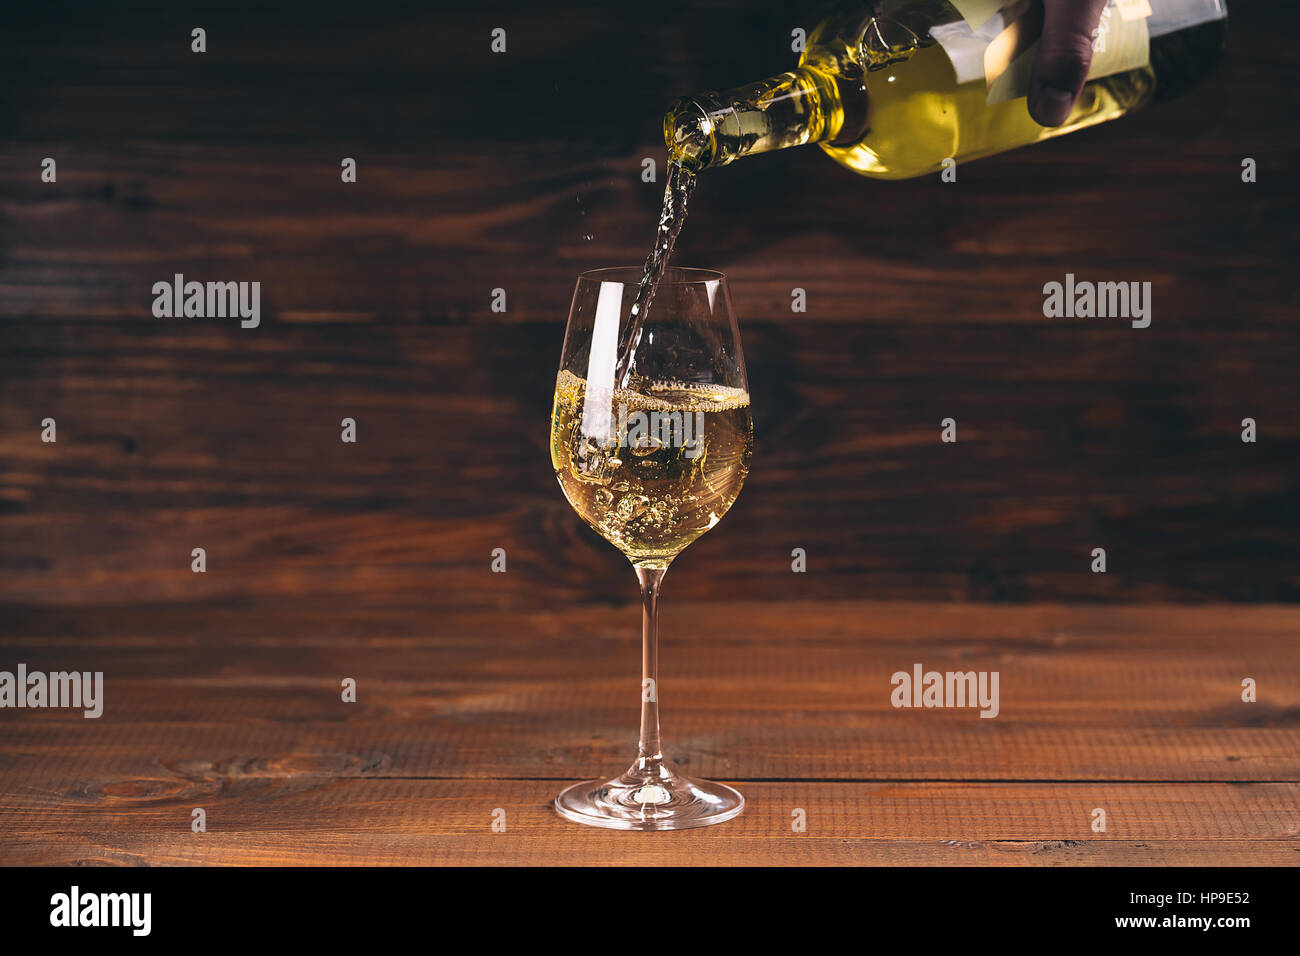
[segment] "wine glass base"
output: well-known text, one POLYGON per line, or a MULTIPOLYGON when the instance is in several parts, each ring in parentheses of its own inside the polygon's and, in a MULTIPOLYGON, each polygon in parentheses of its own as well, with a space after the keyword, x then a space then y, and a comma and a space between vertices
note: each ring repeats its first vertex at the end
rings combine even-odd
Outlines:
POLYGON ((628 830, 677 830, 712 825, 734 818, 744 809, 744 797, 736 790, 723 784, 688 778, 664 766, 648 771, 634 768, 617 778, 608 781, 590 780, 570 786, 557 795, 553 804, 558 813, 569 820, 592 826, 628 830))

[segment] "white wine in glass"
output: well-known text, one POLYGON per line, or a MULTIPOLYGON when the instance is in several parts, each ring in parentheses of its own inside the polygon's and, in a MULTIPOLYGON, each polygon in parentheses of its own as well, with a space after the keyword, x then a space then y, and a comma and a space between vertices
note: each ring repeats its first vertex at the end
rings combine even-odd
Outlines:
POLYGON ((636 760, 621 777, 577 783, 556 796, 555 807, 562 816, 591 825, 621 829, 662 830, 703 826, 731 819, 743 809, 743 796, 728 786, 681 776, 664 757, 660 741, 656 611, 661 582, 670 563, 688 545, 718 522, 738 496, 752 454, 752 417, 739 335, 722 273, 676 268, 666 269, 638 334, 634 359, 619 363, 620 325, 627 322, 643 271, 638 268, 597 270, 579 276, 569 319, 553 405, 550 442, 553 467, 565 496, 582 519, 629 558, 639 579, 643 603, 643 661, 640 740, 636 760))

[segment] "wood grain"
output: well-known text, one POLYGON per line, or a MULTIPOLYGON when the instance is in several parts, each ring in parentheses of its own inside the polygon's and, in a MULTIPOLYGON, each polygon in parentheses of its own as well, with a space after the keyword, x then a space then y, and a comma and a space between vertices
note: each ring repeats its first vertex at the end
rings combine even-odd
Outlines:
MULTIPOLYGON (((1300 612, 1291 608, 1011 608, 932 604, 666 604, 663 700, 668 753, 688 773, 733 781, 753 796, 741 826, 719 828, 720 842, 688 837, 669 845, 675 862, 737 862, 758 853, 768 862, 1187 864, 1292 862, 1300 844, 1300 672, 1292 646, 1300 612), (969 710, 894 709, 889 675, 918 661, 931 670, 998 670, 1002 712, 990 721, 969 710), (804 807, 814 822, 805 836, 789 832, 791 809, 804 807), (1259 702, 1240 701, 1243 676, 1259 681, 1259 702), (1107 809, 1107 832, 1091 833, 1091 810, 1107 809)), ((18 613, 10 622, 4 659, 48 670, 73 666, 106 671, 106 712, 96 721, 59 711, 7 711, 0 757, 0 858, 8 862, 359 863, 539 863, 571 845, 576 863, 614 863, 661 849, 584 833, 551 817, 548 801, 564 782, 618 770, 634 752, 637 654, 633 609, 422 614, 406 609, 369 609, 343 617, 296 605, 248 610, 208 607, 18 613), (209 813, 211 841, 187 831, 191 808, 209 813), (340 703, 338 686, 345 675, 358 681, 358 703, 340 703), (496 806, 507 810, 509 834, 492 834, 489 817, 496 806)))
POLYGON ((0 668, 104 670, 108 697, 102 719, 28 709, 0 714, 0 864, 671 863, 1294 865, 1300 844, 1300 575, 1300 392, 1294 316, 1300 189, 1286 167, 1300 143, 1279 112, 1278 80, 1293 73, 1300 8, 1284 0, 1235 3, 1225 66, 1194 94, 1118 123, 961 168, 958 184, 865 182, 808 148, 744 161, 705 179, 693 200, 679 261, 727 271, 745 342, 757 428, 754 469, 734 511, 675 564, 663 605, 665 730, 670 756, 690 773, 736 782, 751 801, 743 817, 717 829, 651 836, 594 832, 561 821, 548 806, 561 783, 622 769, 635 745, 636 613, 630 570, 568 510, 550 473, 544 427, 574 274, 643 259, 663 184, 640 180, 643 158, 663 159, 658 119, 679 93, 724 88, 788 69, 790 28, 815 22, 821 5, 665 0, 649 22, 640 4, 414 5, 402 2, 181 5, 151 1, 9 10, 0 43, 0 668), (1152 282, 1153 325, 1042 318, 1042 286, 1065 275, 1152 282), (152 318, 152 285, 179 272, 193 279, 262 282, 263 325, 152 318), (1003 712, 894 710, 888 677, 918 661, 928 668, 999 671, 1003 712), (509 54, 489 53, 489 29, 508 28, 509 54), (209 53, 188 53, 195 23, 209 30, 209 53), (343 416, 358 420, 358 444, 338 441, 343 416), (189 832, 193 807, 209 810, 209 833, 189 832), (343 156, 358 159, 358 183, 338 181, 343 156), (938 442, 944 417, 958 420, 958 444, 938 442), (792 808, 809 810, 809 832, 790 833, 792 808), (357 704, 338 701, 345 676, 359 680, 357 704), (1108 549, 1108 573, 1090 573, 1092 548, 1108 549), (1259 183, 1240 182, 1242 158, 1258 160, 1259 183), (45 156, 58 158, 58 183, 38 179, 45 156), (189 571, 191 548, 207 549, 208 572, 189 571), (1258 680, 1259 702, 1240 702, 1242 678, 1258 680), (1242 418, 1258 420, 1259 442, 1240 441, 1242 418), (807 551, 808 573, 790 573, 791 549, 807 551), (58 420, 58 443, 39 441, 44 418, 58 420), (492 549, 508 551, 508 573, 490 572, 492 549), (1095 806, 1108 809, 1106 833, 1089 829, 1095 806), (808 312, 790 312, 793 288, 807 291, 808 312), (507 809, 507 833, 490 832, 495 807, 507 809))
MULTIPOLYGON (((644 257, 662 185, 640 181, 642 157, 662 158, 657 119, 673 95, 772 74, 790 65, 789 30, 819 7, 712 2, 663 6, 649 26, 637 5, 573 4, 567 18, 519 1, 482 11, 374 3, 363 18, 343 4, 219 6, 201 11, 212 41, 208 55, 187 52, 192 12, 152 2, 67 15, 26 7, 0 39, 5 137, 0 149, 0 603, 41 604, 344 596, 413 601, 436 579, 450 606, 530 608, 550 595, 602 602, 625 592, 627 575, 565 507, 547 470, 543 425, 575 272, 644 257), (263 283, 263 326, 151 317, 152 285, 175 275, 263 283), (480 573, 495 547, 511 554, 509 588, 480 573), (184 570, 193 546, 211 550, 213 571, 201 578, 184 570), (509 25, 510 53, 493 57, 486 36, 496 21, 509 25), (358 418, 360 444, 338 442, 341 417, 358 418), (58 155, 59 182, 39 182, 40 158, 58 155), (359 158, 358 183, 339 182, 338 160, 359 158), (59 421, 58 446, 38 442, 43 418, 59 421), (507 290, 507 312, 490 311, 492 289, 507 290)), ((755 468, 733 516, 689 555, 712 573, 674 576, 680 597, 705 600, 719 586, 777 599, 866 597, 927 600, 1296 601, 1300 589, 1290 556, 1300 548, 1296 272, 1290 265, 1300 193, 1281 167, 1298 135, 1261 95, 1292 63, 1282 36, 1300 24, 1295 4, 1263 0, 1235 6, 1226 63, 1205 87, 1128 120, 963 168, 959 184, 866 182, 808 149, 755 158, 720 171, 698 189, 680 260, 727 271, 744 333, 758 428, 755 468), (1149 330, 1101 320, 1043 320, 1041 287, 1067 273, 1152 281, 1156 312, 1149 330), (816 572, 795 580, 787 571, 791 549, 804 547, 816 572), (1239 181, 1243 154, 1261 163, 1258 184, 1239 181), (1110 573, 1089 573, 1092 548, 1108 549, 1110 573), (937 441, 945 417, 958 421, 958 445, 937 441), (1258 420, 1258 444, 1238 440, 1244 417, 1258 420), (792 288, 808 292, 808 312, 790 313, 792 288)))
POLYGON ((538 866, 563 861, 570 865, 1091 866, 1296 865, 1300 842, 1295 812, 1300 786, 1287 784, 1153 786, 1128 784, 1059 785, 744 783, 747 806, 740 818, 703 830, 648 834, 597 831, 562 821, 549 805, 558 784, 532 781, 410 781, 353 779, 313 785, 305 790, 281 783, 238 784, 210 806, 206 834, 189 831, 189 806, 153 799, 118 799, 111 808, 6 813, 5 862, 72 865, 451 865, 538 866), (1091 832, 1092 810, 1100 804, 1109 811, 1106 834, 1091 832), (805 809, 809 828, 800 834, 791 831, 792 809, 805 809), (493 812, 505 810, 506 832, 492 832, 493 812))
MULTIPOLYGON (((510 327, 296 326, 253 340, 237 329, 32 322, 2 326, 9 349, 0 352, 0 603, 91 604, 312 596, 319 600, 422 602, 434 587, 440 606, 534 608, 554 600, 626 601, 633 583, 621 558, 573 515, 551 475, 545 428, 562 332, 550 323, 510 327), (509 555, 508 576, 489 574, 491 552, 500 546, 509 555), (208 574, 188 570, 194 547, 208 550, 208 574), (339 441, 344 416, 357 420, 357 444, 339 441), (42 443, 40 421, 57 420, 59 443, 42 443)), ((857 597, 972 600, 1293 601, 1300 593, 1292 555, 1300 545, 1300 416, 1296 337, 1251 330, 1230 339, 1184 332, 1179 362, 1126 332, 990 329, 813 325, 797 333, 773 323, 745 325, 756 423, 756 454, 746 489, 720 527, 688 550, 668 586, 682 599, 753 595, 772 600, 857 597), (1260 422, 1258 443, 1240 441, 1240 421, 1249 414, 1260 422), (809 574, 790 574, 790 554, 797 546, 807 553, 809 574), (940 443, 940 421, 957 420, 958 443, 940 443), (1094 547, 1107 549, 1107 574, 1090 572, 1094 547)))
MULTIPOLYGON (((33 318, 147 320, 152 283, 173 275, 264 282, 268 323, 329 322, 561 321, 578 270, 642 261, 662 186, 641 181, 642 159, 664 160, 659 118, 672 98, 697 89, 726 88, 790 68, 790 25, 810 25, 824 4, 662 2, 651 25, 635 4, 567 4, 569 17, 517 0, 490 11, 375 3, 361 19, 345 4, 204 10, 213 44, 205 56, 187 51, 194 14, 159 3, 65 18, 33 6, 0 41, 0 66, 8 66, 0 149, 0 314, 33 318), (486 35, 496 21, 510 26, 510 53, 492 56, 486 35), (54 152, 61 163, 58 184, 39 182, 39 161, 54 152), (357 184, 338 181, 343 156, 359 160, 357 184), (508 290, 508 312, 491 312, 491 289, 508 290)), ((1288 321, 1297 286, 1282 250, 1294 240, 1300 194, 1284 167, 1298 136, 1261 94, 1295 66, 1284 38, 1300 24, 1300 11, 1285 0, 1257 0, 1233 7, 1228 58, 1213 80, 1184 97, 1117 123, 962 168, 959 184, 866 182, 808 148, 754 158, 709 176, 697 192, 679 260, 728 272, 742 317, 801 327, 813 322, 1041 324, 1041 287, 1064 274, 1150 280, 1159 309, 1150 341, 1196 327, 1225 333, 1288 321), (808 313, 790 314, 790 289, 808 291, 808 313), (1261 164, 1258 184, 1240 182, 1245 155, 1261 164)))

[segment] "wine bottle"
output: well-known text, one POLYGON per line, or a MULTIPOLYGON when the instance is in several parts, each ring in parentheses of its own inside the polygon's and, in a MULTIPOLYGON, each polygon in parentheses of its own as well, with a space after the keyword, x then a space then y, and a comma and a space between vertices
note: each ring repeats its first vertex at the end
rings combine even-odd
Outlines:
POLYGON ((796 70, 725 92, 704 92, 675 101, 665 118, 665 136, 671 160, 694 172, 727 164, 742 156, 815 142, 837 162, 863 175, 889 179, 910 178, 1112 120, 1156 100, 1180 94, 1211 72, 1221 54, 1226 33, 1226 0, 1109 0, 1093 40, 1093 64, 1078 103, 1061 126, 1044 128, 1030 117, 1025 96, 1042 26, 1042 4, 1028 0, 860 0, 843 6, 812 30, 796 70))

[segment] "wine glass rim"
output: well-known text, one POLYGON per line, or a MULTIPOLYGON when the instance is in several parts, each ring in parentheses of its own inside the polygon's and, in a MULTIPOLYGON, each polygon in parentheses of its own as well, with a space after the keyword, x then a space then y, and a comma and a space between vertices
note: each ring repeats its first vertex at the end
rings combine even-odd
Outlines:
MULTIPOLYGON (((726 281, 726 275, 718 271, 692 267, 671 266, 667 268, 659 283, 659 287, 666 286, 702 284, 711 282, 726 281)), ((579 281, 593 281, 600 282, 611 281, 616 274, 626 277, 617 281, 624 282, 629 275, 634 282, 639 282, 644 270, 638 266, 615 266, 599 268, 582 272, 578 277, 579 281)))

